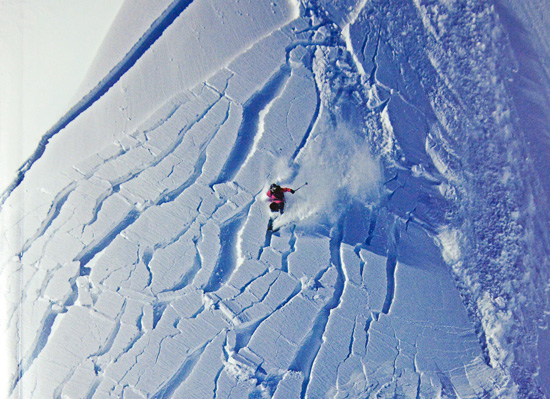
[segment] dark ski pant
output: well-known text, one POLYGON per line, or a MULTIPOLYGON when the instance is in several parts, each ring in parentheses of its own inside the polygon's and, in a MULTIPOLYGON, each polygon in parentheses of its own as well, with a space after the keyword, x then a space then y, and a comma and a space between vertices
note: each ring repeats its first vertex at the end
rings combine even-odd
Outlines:
POLYGON ((271 211, 274 212, 280 212, 280 214, 283 214, 284 208, 284 202, 272 202, 269 206, 271 211))

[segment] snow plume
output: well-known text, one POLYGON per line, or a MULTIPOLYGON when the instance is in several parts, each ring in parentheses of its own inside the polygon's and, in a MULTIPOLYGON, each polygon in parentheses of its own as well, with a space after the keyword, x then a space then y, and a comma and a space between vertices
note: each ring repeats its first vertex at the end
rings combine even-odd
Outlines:
POLYGON ((328 222, 332 224, 337 222, 340 216, 349 206, 353 202, 372 203, 378 200, 381 183, 381 172, 379 162, 370 154, 370 148, 363 134, 352 130, 343 124, 332 127, 326 127, 318 129, 318 133, 310 138, 296 159, 294 166, 290 167, 281 163, 277 167, 277 178, 280 183, 296 188, 306 182, 309 184, 292 195, 286 195, 287 200, 284 214, 274 223, 275 227, 297 220, 309 220, 317 222, 328 222))

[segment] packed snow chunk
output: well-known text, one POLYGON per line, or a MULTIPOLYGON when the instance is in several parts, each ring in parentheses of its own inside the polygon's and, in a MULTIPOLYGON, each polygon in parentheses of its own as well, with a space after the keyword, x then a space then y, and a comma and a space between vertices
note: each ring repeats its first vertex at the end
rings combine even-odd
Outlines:
POLYGON ((70 296, 75 294, 72 282, 74 282, 80 271, 80 264, 77 262, 70 262, 53 271, 53 276, 49 282, 44 293, 44 297, 49 299, 50 301, 55 302, 62 306, 66 303, 70 296))
POLYGON ((104 372, 105 379, 133 386, 145 392, 154 392, 175 373, 179 365, 189 352, 189 348, 183 342, 183 336, 175 326, 180 318, 172 308, 167 307, 153 329, 147 332, 124 352, 115 362, 108 365, 104 372))
MULTIPOLYGON (((375 60, 376 71, 374 75, 376 82, 380 84, 382 87, 397 91, 405 90, 405 85, 402 78, 400 65, 404 64, 394 59, 396 54, 384 38, 378 42, 378 49, 375 60)), ((394 100, 393 97, 390 102, 394 100)))
POLYGON ((313 279, 309 279, 305 277, 301 277, 302 289, 302 295, 318 304, 316 305, 322 306, 331 300, 334 294, 335 290, 339 290, 340 285, 338 280, 339 278, 339 272, 335 266, 331 265, 328 269, 322 272, 321 276, 313 279))
POLYGON ((240 104, 245 104, 255 93, 260 92, 267 86, 269 88, 268 82, 286 62, 286 48, 291 42, 288 36, 278 30, 254 44, 252 48, 238 57, 227 67, 234 75, 229 82, 225 93, 227 97, 240 104))
POLYGON ((192 287, 187 287, 179 291, 177 299, 172 300, 170 306, 183 318, 190 318, 195 316, 199 313, 204 310, 203 295, 201 291, 197 290, 192 287))
POLYGON ((283 254, 275 250, 271 247, 268 247, 261 250, 260 261, 264 263, 271 269, 281 269, 283 261, 283 254))
POLYGON ((303 66, 293 68, 289 78, 286 82, 282 93, 268 107, 268 112, 263 121, 264 129, 270 133, 262 136, 257 148, 265 152, 274 154, 278 157, 289 158, 300 146, 315 114, 318 104, 318 97, 316 91, 314 79, 311 72, 303 66))
POLYGON ((20 344, 19 349, 24 359, 32 359, 33 353, 37 347, 42 344, 40 337, 43 332, 47 332, 56 316, 56 313, 52 312, 51 303, 44 299, 40 298, 32 302, 28 300, 21 303, 17 310, 22 313, 28 315, 27 318, 23 318, 18 324, 14 323, 13 327, 19 327, 20 331, 18 337, 20 344))
POLYGON ((83 393, 89 393, 97 377, 94 363, 89 359, 88 359, 78 366, 64 387, 61 393, 61 398, 74 398, 81 397, 83 393))
POLYGON ((97 301, 94 306, 94 309, 98 312, 102 314, 109 319, 114 320, 120 317, 125 302, 125 298, 115 292, 108 290, 103 290, 99 295, 97 301))
MULTIPOLYGON (((483 357, 472 325, 469 320, 449 271, 442 267, 417 267, 398 263, 395 273, 395 296, 391 307, 390 318, 382 314, 378 322, 373 321, 369 333, 367 358, 374 360, 393 364, 397 368, 403 370, 411 369, 426 373, 430 373, 437 379, 441 380, 442 388, 445 384, 445 378, 452 379, 458 396, 471 396, 473 392, 467 380, 467 375, 470 371, 470 367, 475 367, 479 372, 493 373, 488 367, 480 368, 477 359, 483 357), (388 348, 396 348, 401 358, 396 360, 396 354, 388 348), (387 349, 381 352, 382 342, 387 342, 387 349), (388 337, 395 338, 388 342, 388 337)), ((372 378, 379 379, 375 372, 372 378)))
POLYGON ((182 230, 191 223, 196 216, 197 212, 184 203, 176 202, 171 202, 157 206, 153 206, 149 208, 142 213, 133 213, 132 222, 121 234, 125 238, 138 244, 143 248, 154 248, 161 243, 166 243, 171 241, 179 236, 182 230))
POLYGON ((363 361, 364 369, 369 382, 379 385, 383 385, 389 383, 399 371, 395 369, 395 361, 399 354, 399 339, 395 334, 391 321, 386 314, 381 314, 378 321, 371 323, 368 330, 367 352, 363 361))
POLYGON ((295 294, 299 291, 300 286, 300 282, 296 280, 284 272, 280 272, 276 280, 267 292, 267 294, 262 303, 267 306, 273 311, 277 309, 291 298, 295 294))
POLYGON ((331 342, 327 345, 322 345, 312 366, 310 383, 307 389, 307 397, 329 397, 329 392, 336 384, 339 368, 344 361, 351 355, 350 351, 353 333, 355 326, 353 320, 351 320, 342 312, 332 312, 327 325, 323 338, 323 342, 331 342))
POLYGON ((224 399, 233 399, 246 398, 256 389, 257 383, 256 379, 245 376, 236 375, 231 369, 226 366, 221 372, 217 381, 217 389, 215 398, 224 399))
POLYGON ((262 299, 262 300, 243 310, 239 318, 242 322, 254 321, 262 319, 268 316, 282 305, 300 290, 300 283, 291 278, 285 273, 280 273, 274 282, 270 285, 266 294, 262 299))
POLYGON ((248 192, 244 191, 240 191, 233 196, 221 206, 215 212, 212 217, 213 220, 220 225, 226 224, 230 224, 235 221, 235 217, 239 218, 244 216, 245 206, 252 202, 252 197, 248 192))
MULTIPOLYGON (((125 387, 121 388, 119 393, 118 389, 110 392, 112 399, 114 399, 122 397, 126 399, 146 399, 146 393, 144 393, 132 387, 128 386, 123 386, 125 387)), ((101 394, 96 398, 95 396, 91 399, 96 399, 100 398, 101 398, 101 394)), ((117 388, 119 388, 118 385, 117 388)))
POLYGON ((257 260, 253 259, 247 260, 237 269, 233 272, 228 282, 232 286, 238 290, 243 290, 260 277, 265 275, 267 271, 267 266, 263 263, 257 260))
POLYGON ((143 307, 142 315, 138 318, 138 327, 145 331, 152 331, 158 321, 159 316, 158 311, 155 315, 155 308, 153 303, 145 303, 143 307))
POLYGON ((201 346, 206 342, 212 340, 221 331, 228 328, 230 324, 217 309, 207 309, 205 306, 205 310, 199 313, 195 317, 179 320, 177 327, 182 334, 181 338, 183 343, 190 348, 196 348, 201 346))
POLYGON ((220 200, 214 195, 207 195, 202 200, 199 205, 198 210, 200 214, 201 215, 208 218, 212 216, 212 214, 216 211, 217 207, 221 205, 220 200))
POLYGON ((15 391, 19 393, 21 397, 46 398, 54 397, 64 386, 67 380, 81 362, 101 350, 104 346, 114 327, 114 323, 84 308, 76 306, 69 309, 67 313, 58 316, 52 329, 53 335, 45 337, 44 347, 27 371, 19 381, 15 391), (63 366, 60 366, 56 359, 63 359, 63 366))
POLYGON ((201 267, 193 281, 193 285, 197 287, 203 287, 207 284, 209 279, 217 264, 221 248, 220 237, 220 229, 218 225, 210 219, 205 225, 201 227, 201 236, 196 245, 201 262, 201 267))
POLYGON ((294 231, 289 231, 284 229, 280 231, 279 230, 278 234, 273 234, 271 237, 271 244, 270 248, 282 254, 288 255, 294 251, 295 237, 296 237, 294 231))
POLYGON ((209 145, 206 149, 206 158, 201 176, 199 176, 198 181, 210 185, 218 180, 226 161, 230 154, 237 138, 239 127, 242 122, 242 114, 243 110, 241 105, 231 102, 229 105, 228 115, 227 119, 216 134, 212 139, 209 145))
POLYGON ((440 264, 441 268, 425 268, 421 265, 411 265, 398 262, 395 273, 395 294, 391 309, 391 314, 411 320, 429 322, 435 325, 448 326, 454 326, 471 330, 472 326, 468 318, 458 291, 454 284, 454 281, 449 271, 440 264))
POLYGON ((225 67, 220 69, 217 73, 211 76, 207 79, 205 84, 215 90, 219 93, 224 93, 228 85, 230 79, 233 77, 234 73, 225 67))
POLYGON ((227 335, 225 350, 229 356, 224 366, 234 375, 238 378, 252 378, 254 379, 259 376, 258 370, 263 360, 263 359, 246 347, 240 348, 236 353, 234 349, 238 335, 233 333, 227 335))
POLYGON ((103 370, 110 364, 117 361, 117 359, 131 347, 142 335, 142 333, 136 325, 131 325, 120 322, 116 322, 119 323, 113 332, 113 335, 109 338, 109 342, 107 346, 99 355, 96 363, 98 367, 103 370))
POLYGON ((131 267, 139 261, 138 256, 139 246, 127 240, 120 236, 117 236, 105 250, 105 251, 98 255, 98 259, 91 269, 90 276, 92 283, 97 286, 105 285, 107 280, 111 286, 112 284, 114 290, 119 287, 121 281, 127 280, 129 278, 131 267))
POLYGON ((440 249, 436 244, 435 240, 419 224, 413 223, 409 223, 405 229, 401 229, 397 258, 399 261, 415 267, 428 270, 435 269, 447 269, 447 265, 444 263, 442 253, 440 249))
POLYGON ((284 399, 299 398, 301 393, 304 376, 301 372, 287 371, 277 386, 273 399, 284 399))
POLYGON ((59 232, 46 242, 44 252, 44 258, 54 260, 60 264, 66 264, 73 261, 86 249, 84 245, 79 239, 75 238, 71 233, 59 232))
POLYGON ((122 314, 120 318, 120 322, 126 324, 135 326, 141 328, 141 320, 143 315, 144 309, 144 304, 137 300, 130 298, 126 298, 125 305, 122 314))
POLYGON ((72 228, 72 233, 78 238, 78 230, 82 231, 82 226, 92 223, 97 216, 98 209, 102 204, 103 200, 112 193, 112 187, 110 183, 93 176, 88 179, 84 179, 78 182, 73 192, 71 192, 63 206, 71 209, 72 213, 68 228, 72 228))
POLYGON ((151 291, 156 294, 171 291, 175 291, 188 286, 201 267, 201 261, 195 245, 199 237, 199 225, 195 223, 175 242, 165 247, 162 247, 153 252, 152 258, 148 265, 152 275, 151 291))
POLYGON ((276 373, 281 370, 287 370, 291 364, 300 345, 305 336, 311 331, 315 317, 320 310, 315 304, 303 296, 298 294, 267 318, 254 332, 247 347, 264 360, 263 368, 269 373, 276 373), (294 322, 288 323, 289 319, 294 322))
POLYGON ((330 251, 330 240, 328 237, 307 235, 303 234, 296 234, 295 251, 288 256, 288 270, 291 275, 299 279, 305 278, 307 280, 312 280, 321 272, 329 267, 331 258, 330 251))
POLYGON ((426 153, 426 138, 429 132, 429 128, 424 116, 416 109, 399 98, 395 96, 388 104, 387 111, 394 135, 400 147, 404 154, 404 165, 408 167, 418 164, 422 164, 431 165, 430 157, 426 153))
POLYGON ((265 226, 267 225, 269 217, 269 211, 266 206, 265 202, 260 200, 261 201, 255 201, 251 206, 246 220, 244 223, 243 228, 238 232, 238 241, 237 239, 239 262, 240 263, 248 259, 257 259, 265 243, 265 226))
POLYGON ((386 298, 387 284, 387 258, 376 254, 367 250, 361 249, 360 256, 364 263, 362 280, 368 294, 369 302, 369 307, 374 311, 381 312, 386 298))
POLYGON ((249 321, 245 316, 244 318, 242 314, 245 309, 249 309, 251 306, 257 302, 257 298, 256 298, 249 292, 245 292, 240 294, 234 298, 226 300, 219 305, 220 309, 224 315, 234 325, 238 325, 249 321))
POLYGON ((231 182, 226 182, 222 183, 214 184, 212 187, 215 193, 220 200, 226 201, 238 193, 239 188, 235 183, 231 182))
POLYGON ((116 229, 124 224, 132 214, 133 208, 120 194, 114 193, 105 199, 102 203, 101 207, 92 223, 84 226, 83 233, 81 238, 87 245, 92 246, 100 241, 104 237, 110 233, 116 231, 116 229))
POLYGON ((255 279, 247 285, 243 293, 232 299, 224 301, 225 305, 232 310, 240 322, 245 322, 250 321, 245 317, 241 316, 244 311, 247 310, 256 304, 261 304, 265 298, 278 276, 276 273, 268 273, 255 279))
POLYGON ((365 262, 359 257, 359 253, 355 251, 355 248, 350 246, 346 244, 342 244, 340 248, 340 252, 342 267, 343 272, 346 280, 358 286, 362 285, 362 273, 364 266, 365 262))
POLYGON ((270 180, 270 176, 276 163, 276 155, 270 154, 253 152, 255 154, 246 160, 246 164, 238 167, 237 169, 237 175, 235 178, 235 182, 249 192, 256 193, 263 189, 266 181, 270 180))
POLYGON ((368 293, 359 286, 346 282, 339 304, 335 309, 331 310, 327 325, 323 334, 323 341, 331 344, 322 345, 312 368, 310 385, 308 391, 312 397, 326 397, 336 385, 337 378, 345 378, 339 374, 344 362, 352 356, 362 356, 362 350, 357 348, 358 343, 363 341, 363 349, 366 342, 360 336, 360 331, 365 331, 365 320, 369 317, 368 298, 368 293), (355 342, 356 337, 358 342, 355 342))
MULTIPOLYGON (((122 149, 122 153, 125 153, 133 149, 137 149, 143 147, 142 145, 143 143, 136 136, 136 132, 133 133, 125 136, 115 141, 116 144, 122 149)), ((150 149, 145 146, 152 155, 155 156, 155 155, 150 149)))
POLYGON ((123 183, 119 187, 119 193, 138 209, 141 209, 155 202, 163 192, 167 190, 166 178, 170 175, 177 162, 175 155, 169 154, 158 164, 147 168, 135 177, 123 183))
POLYGON ((216 380, 223 367, 222 359, 224 354, 223 347, 225 338, 225 334, 219 333, 211 342, 207 343, 205 347, 198 350, 192 357, 187 359, 182 368, 178 378, 170 382, 166 387, 169 391, 173 391, 173 397, 183 397, 191 399, 194 398, 198 399, 203 398, 214 397, 216 393, 216 380), (169 385, 171 383, 173 387, 169 385))
POLYGON ((88 307, 93 305, 92 288, 89 276, 80 276, 76 278, 77 293, 78 291, 77 297, 76 304, 82 306, 88 307))
POLYGON ((125 181, 132 176, 137 174, 143 170, 145 166, 150 165, 154 160, 153 155, 146 149, 142 147, 133 148, 119 155, 100 166, 94 174, 97 178, 111 182, 114 185, 121 181, 125 181))

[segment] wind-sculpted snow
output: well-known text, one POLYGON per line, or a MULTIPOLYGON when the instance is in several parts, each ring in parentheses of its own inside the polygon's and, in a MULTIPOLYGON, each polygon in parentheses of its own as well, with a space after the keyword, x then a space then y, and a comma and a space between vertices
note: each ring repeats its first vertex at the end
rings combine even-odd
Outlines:
MULTIPOLYGON (((144 122, 130 132, 93 130, 92 115, 114 119, 102 127, 121 124, 119 111, 106 112, 120 93, 107 94, 68 125, 84 126, 98 137, 87 156, 43 180, 39 169, 57 155, 64 136, 59 133, 56 146, 45 149, 49 160, 37 163, 3 203, 4 237, 2 274, 13 288, 7 328, 14 342, 10 398, 434 398, 438 397, 487 398, 543 397, 536 383, 535 318, 541 314, 543 270, 534 264, 546 258, 533 238, 537 208, 525 206, 535 181, 522 181, 522 170, 532 166, 508 162, 524 150, 506 90, 507 69, 498 67, 497 56, 505 51, 505 36, 492 8, 471 4, 459 13, 451 4, 437 8, 414 1, 286 4, 280 1, 269 6, 284 8, 267 26, 257 27, 257 39, 208 65, 209 75, 197 73, 182 83, 160 61, 150 81, 135 83, 153 89, 155 102, 164 102, 155 112, 135 87, 129 97, 146 115, 129 110, 144 122), (288 197, 285 212, 267 229, 271 215, 264 193, 273 181, 301 190, 288 197), (162 97, 156 85, 164 70, 167 74, 162 87, 174 86, 162 97), (470 29, 477 39, 456 38, 470 29), (103 148, 94 150, 102 137, 103 148)), ((175 40, 176 17, 146 53, 175 40)), ((181 14, 200 17, 214 2, 196 0, 181 14)), ((217 12, 216 18, 241 21, 243 4, 217 12)), ((120 76, 109 90, 123 90, 142 74, 120 76)), ((136 59, 129 72, 154 66, 150 53, 143 67, 136 59)))

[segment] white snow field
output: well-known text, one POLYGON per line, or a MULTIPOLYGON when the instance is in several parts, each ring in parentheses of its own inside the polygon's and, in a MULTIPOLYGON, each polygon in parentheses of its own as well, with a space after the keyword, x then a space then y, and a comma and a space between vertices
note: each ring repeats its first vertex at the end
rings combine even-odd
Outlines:
POLYGON ((83 96, 47 134, 1 199, 1 273, 8 310, 2 326, 10 337, 8 398, 158 399, 163 398, 544 398, 550 386, 544 330, 549 307, 548 175, 548 71, 544 24, 535 7, 545 4, 486 3, 472 0, 435 2, 419 0, 271 1, 174 0, 151 3, 126 0, 81 89, 83 96), (294 188, 307 184, 288 199, 284 214, 276 218, 272 232, 266 190, 273 181, 294 188))
POLYGON ((40 138, 66 111, 73 101, 78 87, 95 57, 99 47, 124 0, 23 0, 2 0, 0 4, 0 80, 1 93, 0 102, 0 190, 4 190, 11 182, 18 167, 33 153, 40 138))

